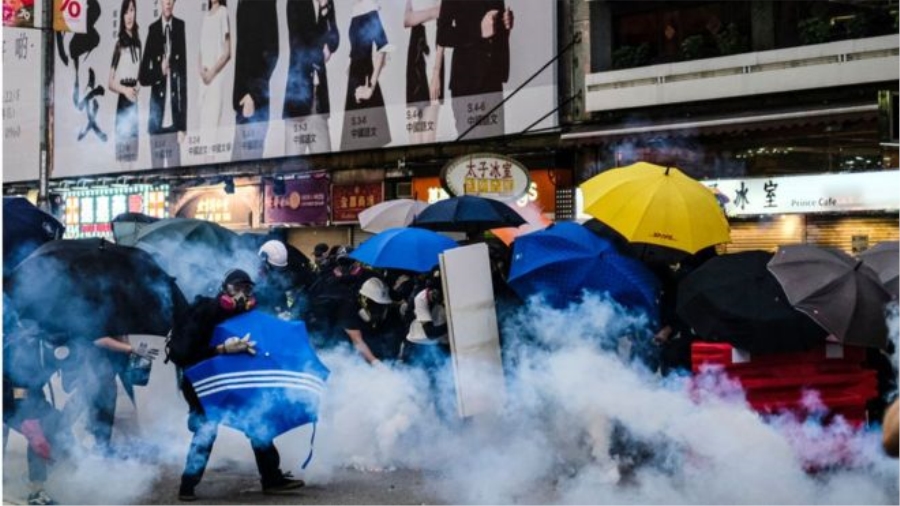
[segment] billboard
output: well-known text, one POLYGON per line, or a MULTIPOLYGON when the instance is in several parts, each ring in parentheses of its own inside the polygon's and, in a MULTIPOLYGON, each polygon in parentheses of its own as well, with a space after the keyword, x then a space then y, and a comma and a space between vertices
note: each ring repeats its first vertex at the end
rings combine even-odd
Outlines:
MULTIPOLYGON (((518 133, 556 107, 556 69, 545 70, 500 108, 494 107, 554 56, 556 49, 556 3, 539 0, 256 0, 200 1, 145 0, 140 2, 86 0, 87 34, 65 34, 55 57, 55 177, 66 177, 172 167, 438 142, 518 133)), ((554 127, 557 120, 553 114, 534 128, 554 127)))
POLYGON ((3 140, 6 147, 3 151, 3 182, 39 180, 40 147, 41 137, 40 118, 43 105, 40 84, 41 80, 42 34, 38 30, 4 27, 3 34, 3 140))
POLYGON ((64 201, 64 222, 67 227, 63 238, 70 239, 100 237, 113 240, 112 220, 120 214, 128 212, 139 213, 158 218, 169 218, 168 202, 169 198, 169 185, 159 185, 139 184, 117 187, 90 188, 66 190, 64 201))

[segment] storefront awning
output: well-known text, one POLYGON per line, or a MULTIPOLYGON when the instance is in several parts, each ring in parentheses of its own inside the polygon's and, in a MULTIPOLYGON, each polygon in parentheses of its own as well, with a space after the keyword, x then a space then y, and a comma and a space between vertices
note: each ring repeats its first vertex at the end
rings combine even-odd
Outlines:
POLYGON ((693 135, 731 132, 735 131, 762 130, 788 126, 799 126, 826 122, 838 117, 842 119, 871 118, 879 111, 876 103, 865 105, 825 108, 750 115, 702 119, 670 123, 660 123, 614 128, 600 128, 563 134, 560 139, 564 143, 589 143, 614 138, 655 134, 674 135, 693 135))

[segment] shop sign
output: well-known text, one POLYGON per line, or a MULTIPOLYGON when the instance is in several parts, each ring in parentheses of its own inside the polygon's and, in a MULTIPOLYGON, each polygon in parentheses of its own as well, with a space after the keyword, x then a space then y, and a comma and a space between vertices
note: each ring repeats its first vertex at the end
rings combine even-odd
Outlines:
POLYGON ((341 185, 332 185, 332 222, 337 223, 351 223, 358 222, 358 216, 359 212, 384 200, 383 182, 374 183, 364 183, 341 185))
POLYGON ((70 239, 101 237, 113 240, 112 220, 120 214, 128 212, 140 213, 159 218, 169 218, 168 208, 169 190, 168 185, 155 186, 151 185, 132 185, 126 187, 116 188, 72 189, 66 191, 63 207, 64 222, 67 228, 63 238, 70 239))
POLYGON ((520 163, 509 157, 503 155, 487 153, 477 153, 458 157, 450 161, 443 169, 441 175, 442 185, 451 196, 472 195, 506 201, 516 200, 525 195, 529 188, 531 182, 528 169, 520 163))
POLYGON ((327 225, 328 219, 328 201, 330 181, 326 173, 320 175, 304 176, 296 179, 284 180, 284 195, 275 195, 273 182, 267 182, 265 186, 264 209, 264 217, 263 222, 268 225, 283 224, 288 223, 321 226, 327 225))
POLYGON ((258 208, 258 186, 241 186, 236 188, 234 194, 226 194, 222 188, 200 188, 187 190, 178 200, 174 216, 182 218, 193 218, 213 222, 228 228, 250 228, 254 226, 253 222, 254 210, 258 208))
POLYGON ((759 178, 724 179, 701 181, 718 193, 728 216, 804 213, 827 213, 857 211, 884 211, 900 209, 900 170, 881 171, 759 178))

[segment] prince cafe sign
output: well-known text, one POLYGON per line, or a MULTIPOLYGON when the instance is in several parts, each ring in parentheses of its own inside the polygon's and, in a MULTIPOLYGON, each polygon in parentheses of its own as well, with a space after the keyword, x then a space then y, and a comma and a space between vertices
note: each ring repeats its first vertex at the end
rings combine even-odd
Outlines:
POLYGON ((448 193, 453 196, 472 195, 504 201, 516 200, 526 194, 531 183, 528 169, 517 161, 504 155, 487 153, 477 153, 460 156, 447 163, 441 173, 441 182, 448 193))

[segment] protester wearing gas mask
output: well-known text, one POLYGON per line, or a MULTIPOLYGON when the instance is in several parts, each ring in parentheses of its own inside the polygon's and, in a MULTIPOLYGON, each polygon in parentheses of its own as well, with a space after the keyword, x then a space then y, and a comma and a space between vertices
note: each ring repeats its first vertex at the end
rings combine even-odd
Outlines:
POLYGON ((44 489, 49 466, 64 457, 77 443, 59 411, 46 398, 44 388, 48 383, 52 374, 58 370, 58 360, 66 357, 65 347, 58 347, 49 342, 36 327, 20 323, 8 305, 4 304, 3 347, 3 422, 5 426, 22 434, 28 442, 26 456, 28 468, 29 492, 26 503, 35 505, 57 504, 44 489), (57 354, 56 349, 64 350, 57 354))
POLYGON ((339 323, 350 340, 352 345, 367 363, 374 366, 380 365, 383 360, 393 360, 397 358, 395 354, 391 354, 391 347, 386 336, 385 321, 387 317, 389 308, 393 302, 383 281, 376 277, 370 277, 360 287, 354 304, 342 304, 339 323))
MULTIPOLYGON (((214 347, 210 345, 216 326, 228 319, 253 309, 258 304, 254 295, 254 282, 244 270, 234 269, 227 273, 215 298, 198 296, 184 314, 178 316, 167 346, 167 360, 171 360, 182 370, 215 355, 245 353, 255 355, 255 342, 250 340, 250 336, 234 336, 214 347)), ((181 375, 181 390, 189 406, 188 427, 193 435, 181 481, 178 497, 183 501, 196 501, 195 488, 202 478, 217 435, 218 422, 207 417, 193 386, 186 376, 181 375)), ((264 493, 274 494, 304 486, 304 481, 291 478, 280 470, 280 456, 272 440, 261 440, 250 437, 264 493)))
POLYGON ((300 273, 298 267, 289 265, 287 246, 280 240, 268 240, 260 247, 258 254, 260 259, 259 282, 255 289, 259 309, 285 320, 299 320, 306 311, 306 295, 300 287, 301 278, 309 277, 311 273, 300 273))
POLYGON ((414 318, 409 327, 401 354, 401 361, 411 366, 423 369, 429 380, 429 389, 441 415, 446 417, 452 410, 447 401, 450 397, 445 386, 449 384, 449 372, 447 368, 451 352, 449 342, 447 321, 440 270, 436 267, 425 279, 424 288, 417 292, 413 299, 413 308, 414 318))

